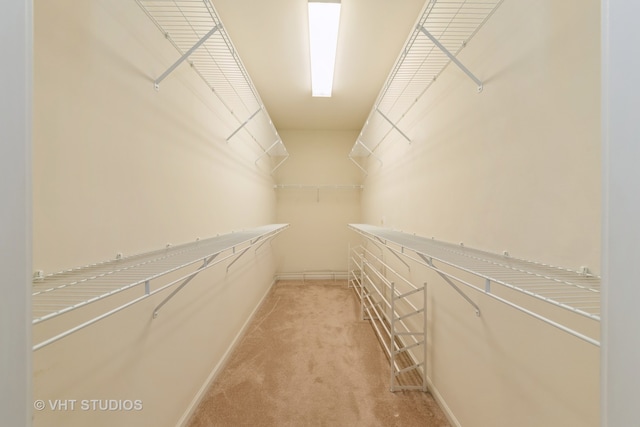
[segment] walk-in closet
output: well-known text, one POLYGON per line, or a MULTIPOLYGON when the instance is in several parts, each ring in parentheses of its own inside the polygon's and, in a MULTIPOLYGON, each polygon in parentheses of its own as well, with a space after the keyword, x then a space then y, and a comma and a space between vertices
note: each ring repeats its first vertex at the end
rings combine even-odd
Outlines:
POLYGON ((0 84, 0 171, 2 272, 2 424, 14 426, 230 426, 627 427, 638 423, 633 396, 640 382, 637 302, 640 292, 634 282, 640 245, 638 182, 638 60, 633 52, 640 40, 637 5, 613 0, 158 0, 11 1, 0 18, 3 69, 0 84))

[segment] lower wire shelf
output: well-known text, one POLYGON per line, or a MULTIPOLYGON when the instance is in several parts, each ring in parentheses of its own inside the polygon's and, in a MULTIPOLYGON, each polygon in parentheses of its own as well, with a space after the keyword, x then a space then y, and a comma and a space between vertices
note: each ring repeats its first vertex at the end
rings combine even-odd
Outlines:
POLYGON ((477 316, 481 316, 480 307, 462 289, 469 289, 497 301, 595 346, 600 345, 597 335, 600 319, 600 278, 585 272, 580 272, 511 257, 507 254, 496 254, 419 236, 365 224, 350 224, 349 228, 377 246, 381 251, 385 248, 409 268, 405 259, 434 271, 472 306, 477 316), (575 328, 579 324, 582 329, 575 328))
POLYGON ((287 228, 289 224, 271 224, 255 228, 235 232, 155 251, 63 271, 34 279, 32 290, 32 324, 36 325, 64 314, 100 301, 105 301, 100 314, 80 322, 74 326, 33 346, 34 351, 44 347, 162 291, 176 287, 154 310, 153 317, 157 316, 161 308, 199 273, 229 259, 227 270, 243 255, 251 248, 257 250, 265 243, 287 228), (152 288, 156 280, 173 273, 180 276, 152 288), (130 295, 129 290, 141 289, 125 301, 111 297, 125 294, 130 295), (186 270, 191 266, 198 266, 194 270, 180 274, 180 270, 186 270), (111 299, 114 303, 108 304, 111 299))

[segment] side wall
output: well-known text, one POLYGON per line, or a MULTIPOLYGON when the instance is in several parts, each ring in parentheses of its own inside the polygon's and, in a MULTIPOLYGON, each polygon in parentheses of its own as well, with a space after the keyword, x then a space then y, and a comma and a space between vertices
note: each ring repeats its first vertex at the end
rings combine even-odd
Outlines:
POLYGON ((313 273, 347 272, 347 251, 349 242, 358 240, 346 229, 346 224, 360 221, 360 204, 361 190, 352 188, 332 188, 336 185, 360 185, 362 178, 359 169, 346 158, 358 133, 350 131, 312 131, 287 130, 279 132, 291 156, 276 173, 277 184, 296 187, 301 184, 302 188, 287 188, 277 189, 277 222, 291 223, 291 232, 283 234, 276 242, 279 254, 287 254, 278 260, 278 274, 284 276, 298 276, 302 273, 313 273))
POLYGON ((31 425, 32 398, 31 393, 31 312, 30 308, 31 256, 31 147, 33 31, 32 22, 33 5, 31 1, 4 3, 0 21, 0 54, 4 64, 0 72, 0 198, 4 202, 0 203, 0 270, 3 274, 0 289, 0 375, 2 382, 0 389, 0 412, 3 424, 27 427, 31 425))
POLYGON ((640 91, 634 82, 640 72, 640 57, 628 54, 630 48, 640 43, 640 29, 634 19, 640 12, 640 3, 606 0, 602 2, 603 110, 603 270, 603 342, 601 370, 602 374, 602 427, 633 425, 638 419, 637 391, 640 386, 640 372, 637 368, 637 362, 640 358, 640 338, 636 327, 640 320, 637 302, 640 298, 640 288, 636 285, 640 268, 635 255, 640 253, 640 228, 637 221, 640 216, 640 201, 637 196, 640 173, 637 163, 640 158, 640 147, 637 142, 640 135, 640 124, 637 113, 640 109, 640 91))
MULTIPOLYGON (((600 271, 600 4, 597 0, 543 1, 507 0, 461 53, 458 58, 484 82, 484 91, 477 95, 473 81, 451 64, 417 104, 401 128, 412 137, 412 145, 397 137, 384 142, 376 152, 383 162, 382 168, 372 162, 363 194, 363 222, 388 227, 495 252, 507 251, 513 256, 572 268, 588 267, 598 275, 600 271)), ((435 388, 457 422, 463 426, 597 426, 599 421, 598 348, 550 330, 548 326, 472 294, 483 311, 482 317, 476 317, 470 307, 438 277, 425 275, 421 280, 429 281, 430 327, 429 375, 435 388)))
MULTIPOLYGON (((187 63, 177 68, 155 92, 152 81, 180 56, 134 1, 116 2, 106 0, 39 2, 35 2, 35 46, 33 184, 33 267, 45 274, 114 258, 117 253, 128 255, 163 248, 167 243, 178 244, 276 221, 272 177, 254 166, 255 147, 236 137, 227 145, 225 138, 237 124, 226 122, 224 108, 187 63)), ((35 426, 138 425, 176 426, 270 286, 275 272, 275 259, 268 244, 257 252, 251 251, 226 273, 224 264, 201 274, 164 307, 157 320, 150 317, 154 307, 167 295, 163 292, 34 353, 34 398, 45 400, 46 409, 35 413, 35 426), (79 406, 53 410, 54 402, 85 399, 142 400, 143 410, 82 410, 79 406)), ((50 330, 46 324, 34 329, 34 338, 45 337, 50 330)))

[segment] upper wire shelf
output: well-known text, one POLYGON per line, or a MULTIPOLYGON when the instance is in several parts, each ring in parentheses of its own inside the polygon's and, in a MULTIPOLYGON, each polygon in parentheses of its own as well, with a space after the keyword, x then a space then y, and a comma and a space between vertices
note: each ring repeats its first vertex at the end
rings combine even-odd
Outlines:
POLYGON ((567 326, 562 322, 545 317, 535 311, 511 300, 500 288, 511 290, 591 320, 600 322, 600 277, 558 267, 479 250, 365 224, 349 224, 350 229, 377 243, 382 244, 399 256, 406 256, 436 271, 468 301, 476 309, 476 313, 480 316, 480 308, 452 282, 460 283, 586 341, 599 346, 599 341, 567 326), (441 268, 438 264, 475 276, 481 283, 472 283, 441 268), (418 258, 410 256, 413 252, 418 258))
POLYGON ((137 3, 178 51, 182 56, 161 75, 154 82, 156 90, 165 78, 186 59, 229 112, 234 119, 233 130, 226 139, 230 141, 238 133, 243 132, 260 147, 261 153, 255 163, 265 158, 271 159, 272 174, 284 161, 289 155, 265 107, 223 25, 210 0, 136 0, 137 3))
POLYGON ((404 140, 411 142, 411 138, 402 129, 402 120, 449 64, 453 62, 475 83, 478 91, 482 91, 482 82, 456 58, 459 53, 499 7, 503 0, 429 0, 415 26, 382 88, 359 136, 349 156, 352 160, 359 157, 369 157, 389 134, 394 133, 398 135, 404 140))
POLYGON ((120 301, 111 304, 98 315, 35 346, 34 350, 41 348, 155 294, 180 283, 178 287, 155 308, 153 315, 157 316, 159 309, 200 272, 226 260, 231 259, 227 269, 250 248, 255 246, 256 250, 263 244, 288 227, 288 224, 272 224, 231 233, 150 252, 117 259, 34 278, 32 290, 32 312, 34 325, 100 301, 106 301, 110 297, 131 289, 140 289, 124 303, 120 301), (166 283, 156 283, 156 279, 191 266, 197 266, 194 270, 166 283))

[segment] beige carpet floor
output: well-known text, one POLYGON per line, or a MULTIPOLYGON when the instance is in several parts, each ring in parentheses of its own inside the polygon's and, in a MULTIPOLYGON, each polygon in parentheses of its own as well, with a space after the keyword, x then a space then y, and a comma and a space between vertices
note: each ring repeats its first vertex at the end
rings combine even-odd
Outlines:
POLYGON ((389 363, 369 323, 359 320, 359 303, 353 290, 348 288, 345 282, 305 282, 283 281, 276 284, 267 297, 225 367, 210 387, 190 422, 190 427, 221 426, 405 426, 438 427, 450 425, 430 394, 417 391, 389 392, 389 363))

